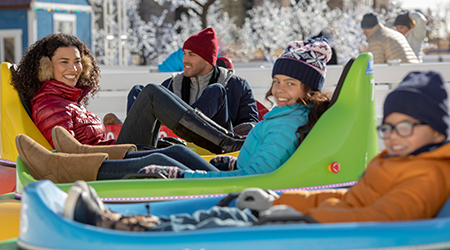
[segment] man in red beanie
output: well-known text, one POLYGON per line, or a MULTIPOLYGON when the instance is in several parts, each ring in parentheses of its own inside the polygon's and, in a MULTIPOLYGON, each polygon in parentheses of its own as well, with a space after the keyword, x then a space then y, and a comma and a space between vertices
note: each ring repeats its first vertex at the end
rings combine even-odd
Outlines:
MULTIPOLYGON (((188 109, 193 109, 210 119, 222 128, 240 135, 246 135, 258 120, 257 106, 251 88, 246 80, 234 74, 234 70, 216 66, 218 42, 214 29, 210 27, 205 29, 198 33, 193 35, 186 40, 182 48, 184 53, 183 62, 184 72, 175 74, 161 84, 173 94, 169 95, 151 83, 145 87, 137 85, 130 91, 128 98, 128 110, 127 120, 137 119, 129 116, 142 116, 143 109, 147 109, 151 103, 160 102, 169 107, 174 102, 188 109), (135 103, 140 100, 139 108, 135 103)), ((172 127, 182 123, 184 127, 189 127, 193 129, 193 123, 186 124, 187 118, 174 111, 175 107, 160 114, 155 114, 156 110, 151 109, 152 117, 147 121, 145 126, 154 126, 154 118, 176 132, 172 127), (162 122, 167 116, 178 122, 169 124, 162 122)), ((139 129, 135 129, 133 134, 131 134, 132 129, 127 130, 131 132, 127 135, 119 134, 118 143, 128 143, 149 144, 147 137, 151 136, 156 138, 160 126, 155 126, 148 136, 141 136, 149 131, 143 128, 139 133, 139 129)), ((137 122, 128 125, 126 120, 123 126, 133 126, 138 127, 143 125, 136 126, 137 122)), ((176 134, 185 139, 186 133, 176 134)), ((153 144, 156 139, 152 139, 149 143, 153 144)))

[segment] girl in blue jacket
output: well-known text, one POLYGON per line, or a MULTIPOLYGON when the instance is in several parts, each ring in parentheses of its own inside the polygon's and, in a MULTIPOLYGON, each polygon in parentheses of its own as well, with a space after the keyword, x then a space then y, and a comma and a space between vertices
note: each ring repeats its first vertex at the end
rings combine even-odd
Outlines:
MULTIPOLYGON (((292 155, 328 105, 329 97, 321 91, 325 80, 326 64, 331 57, 331 50, 325 39, 320 38, 303 41, 294 41, 288 44, 287 48, 274 65, 272 73, 273 82, 270 89, 266 95, 266 99, 273 96, 277 105, 264 116, 264 120, 260 121, 249 133, 242 147, 237 159, 230 156, 217 156, 209 163, 185 146, 177 145, 167 148, 135 153, 136 157, 117 160, 104 160, 99 168, 95 169, 99 173, 89 173, 90 178, 97 176, 96 180, 113 179, 119 179, 130 173, 137 173, 160 174, 170 178, 230 177, 268 173, 277 169, 292 155)), ((52 157, 59 153, 49 153, 48 150, 43 150, 52 157)), ((93 179, 82 178, 88 182, 93 179)), ((17 142, 26 146, 26 142, 17 142)))

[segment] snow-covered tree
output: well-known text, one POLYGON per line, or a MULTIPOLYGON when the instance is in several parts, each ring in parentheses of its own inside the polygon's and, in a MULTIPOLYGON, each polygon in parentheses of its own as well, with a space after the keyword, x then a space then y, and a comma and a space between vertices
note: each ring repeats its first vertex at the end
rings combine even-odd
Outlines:
MULTIPOLYGON (((189 10, 192 16, 193 13, 199 17, 200 17, 202 30, 203 29, 210 26, 208 23, 207 17, 208 13, 208 9, 217 1, 215 0, 170 0, 171 6, 172 11, 179 7, 183 7, 189 10)), ((169 0, 154 0, 161 5, 169 0)))
POLYGON ((428 10, 428 14, 427 16, 429 20, 430 28, 430 33, 429 31, 430 38, 434 38, 441 39, 450 40, 450 3, 446 2, 448 3, 442 4, 438 7, 431 9, 428 10))
POLYGON ((95 32, 93 32, 95 56, 98 63, 104 64, 108 61, 108 64, 115 65, 119 64, 119 43, 125 46, 128 46, 126 42, 120 36, 118 32, 117 8, 117 4, 110 4, 110 12, 107 16, 103 11, 104 0, 91 0, 95 6, 95 13, 94 17, 95 21, 94 25, 95 29, 95 32), (108 29, 108 32, 105 31, 104 22, 104 18, 108 29), (108 49, 105 48, 105 43, 107 43, 108 49))
POLYGON ((366 47, 367 45, 366 38, 362 31, 360 23, 364 14, 373 11, 371 8, 348 0, 343 10, 335 9, 328 17, 330 22, 328 27, 324 28, 324 32, 329 40, 331 46, 335 48, 339 64, 345 64, 351 57, 357 57, 360 52, 361 47, 366 47))
POLYGON ((231 58, 232 53, 231 51, 235 45, 235 42, 238 37, 242 35, 240 28, 235 24, 235 18, 230 18, 227 12, 222 11, 223 7, 221 3, 218 1, 210 6, 208 14, 207 19, 209 26, 214 28, 219 41, 219 51, 220 55, 227 56, 231 58))
POLYGON ((336 48, 340 61, 344 61, 358 53, 358 49, 362 39, 362 31, 356 23, 360 22, 362 14, 357 15, 357 12, 346 9, 342 11, 338 9, 331 10, 328 8, 326 0, 311 1, 305 0, 291 0, 291 6, 286 7, 282 7, 276 2, 265 0, 261 6, 255 7, 248 12, 249 17, 246 20, 242 28, 245 39, 242 39, 246 44, 243 50, 249 53, 240 53, 245 57, 250 58, 255 54, 255 49, 260 51, 268 62, 272 63, 284 49, 287 43, 293 40, 304 40, 316 36, 322 31, 330 41, 330 45, 336 48))
POLYGON ((129 36, 128 45, 130 49, 129 49, 135 60, 138 60, 140 65, 155 65, 158 61, 158 57, 161 52, 166 50, 166 47, 173 45, 170 41, 171 37, 174 36, 175 32, 171 24, 165 23, 164 21, 168 11, 164 10, 160 16, 151 15, 149 22, 144 22, 138 13, 139 0, 132 1, 128 1, 128 6, 129 36))

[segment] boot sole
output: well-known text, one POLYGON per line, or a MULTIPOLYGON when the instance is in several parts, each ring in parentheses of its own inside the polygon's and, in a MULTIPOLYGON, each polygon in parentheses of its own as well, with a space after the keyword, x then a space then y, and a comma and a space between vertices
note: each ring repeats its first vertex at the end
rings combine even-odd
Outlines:
POLYGON ((94 200, 99 210, 99 211, 107 213, 109 209, 102 203, 99 202, 102 202, 100 198, 97 194, 95 190, 85 182, 83 181, 76 181, 73 186, 75 187, 75 186, 80 188, 87 193, 88 193, 92 200, 94 200))
POLYGON ((69 219, 73 220, 74 218, 75 209, 77 202, 82 194, 83 192, 82 188, 81 188, 77 186, 72 186, 69 190, 67 199, 66 200, 63 212, 63 216, 69 219))

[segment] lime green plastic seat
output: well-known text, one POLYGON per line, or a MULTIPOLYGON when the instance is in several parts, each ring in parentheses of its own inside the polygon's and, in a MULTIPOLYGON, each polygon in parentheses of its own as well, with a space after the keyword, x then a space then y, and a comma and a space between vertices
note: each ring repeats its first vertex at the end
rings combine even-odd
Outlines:
MULTIPOLYGON (((109 202, 123 202, 180 199, 202 197, 206 195, 223 194, 242 190, 249 187, 258 187, 266 189, 290 189, 301 188, 316 189, 349 185, 354 184, 363 173, 368 163, 378 152, 378 142, 376 132, 376 115, 374 99, 373 58, 371 53, 363 53, 347 64, 336 88, 332 106, 324 113, 291 158, 277 170, 271 173, 249 176, 218 178, 184 179, 142 179, 95 181, 89 183, 96 189, 99 195, 109 202)), ((19 157, 17 163, 18 178, 17 182, 21 187, 35 180, 31 177, 19 157)), ((63 190, 67 191, 72 184, 56 184, 63 190)))

